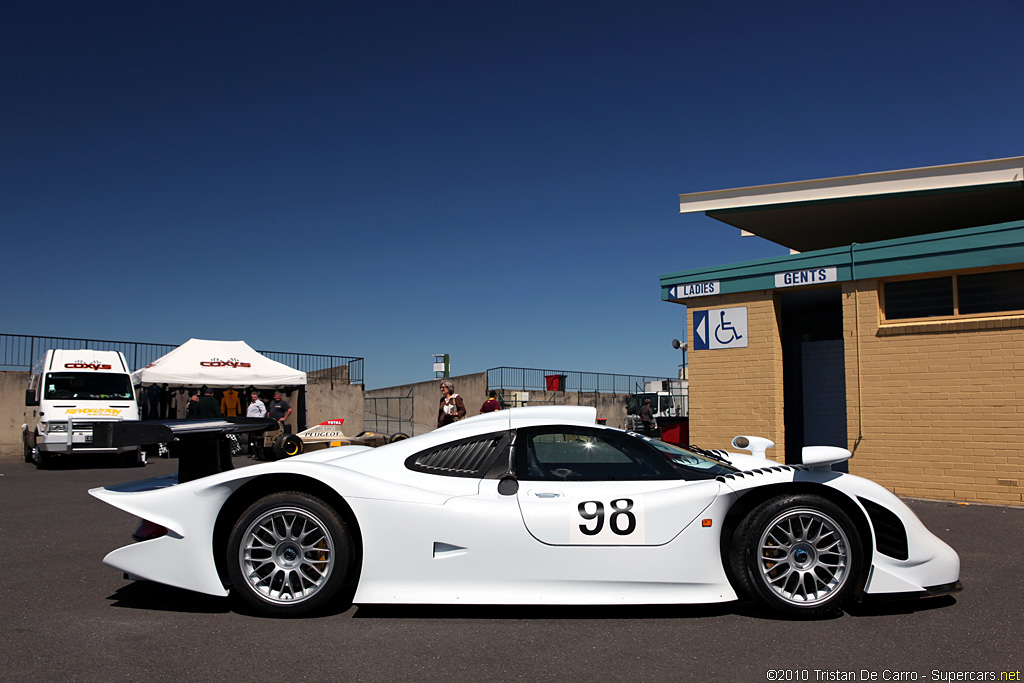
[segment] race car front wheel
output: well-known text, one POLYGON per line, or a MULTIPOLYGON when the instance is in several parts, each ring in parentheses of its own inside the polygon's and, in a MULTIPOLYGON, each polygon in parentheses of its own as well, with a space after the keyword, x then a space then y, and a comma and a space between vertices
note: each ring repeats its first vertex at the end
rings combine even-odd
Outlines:
POLYGON ((303 453, 303 442, 299 436, 292 434, 283 434, 276 439, 273 445, 273 451, 276 459, 280 459, 294 456, 303 453))
POLYGON ((733 538, 733 573, 747 592, 772 610, 790 616, 813 618, 837 614, 856 584, 864 557, 861 540, 855 525, 844 511, 827 499, 813 495, 787 495, 768 500, 752 510, 738 527, 733 538))
POLYGON ((317 497, 302 492, 282 492, 266 496, 250 506, 234 525, 227 547, 227 567, 232 586, 232 594, 248 606, 262 613, 277 616, 298 616, 324 607, 335 597, 351 570, 354 548, 344 520, 334 509, 317 497))

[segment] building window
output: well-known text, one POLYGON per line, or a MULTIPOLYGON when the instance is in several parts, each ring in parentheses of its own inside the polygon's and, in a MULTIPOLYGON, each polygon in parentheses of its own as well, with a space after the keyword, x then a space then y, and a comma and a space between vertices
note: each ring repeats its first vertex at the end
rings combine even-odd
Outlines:
POLYGON ((959 313, 963 315, 1024 310, 1024 269, 1019 270, 991 272, 957 276, 959 299, 959 313))
POLYGON ((886 319, 917 318, 954 315, 953 280, 951 276, 918 280, 895 281, 885 283, 884 288, 886 319))
POLYGON ((939 277, 882 282, 882 294, 885 321, 927 318, 949 318, 1024 311, 1024 269, 962 274, 958 273, 939 277))

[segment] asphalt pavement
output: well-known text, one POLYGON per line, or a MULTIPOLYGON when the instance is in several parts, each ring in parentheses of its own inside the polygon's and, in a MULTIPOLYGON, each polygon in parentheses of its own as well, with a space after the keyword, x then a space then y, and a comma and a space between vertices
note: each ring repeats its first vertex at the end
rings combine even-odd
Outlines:
MULTIPOLYGON (((1024 607, 1021 573, 1024 509, 910 500, 909 504, 931 530, 960 552, 964 590, 955 597, 856 608, 837 618, 813 622, 777 620, 746 601, 712 606, 648 607, 357 607, 310 619, 278 620, 245 615, 230 601, 147 583, 132 583, 100 562, 106 553, 129 542, 136 520, 88 495, 86 489, 175 471, 176 460, 159 460, 142 469, 124 469, 96 463, 41 472, 18 458, 0 458, 0 680, 5 681, 469 681, 653 681, 1020 680, 1024 607)), ((237 466, 252 462, 238 457, 237 466)))

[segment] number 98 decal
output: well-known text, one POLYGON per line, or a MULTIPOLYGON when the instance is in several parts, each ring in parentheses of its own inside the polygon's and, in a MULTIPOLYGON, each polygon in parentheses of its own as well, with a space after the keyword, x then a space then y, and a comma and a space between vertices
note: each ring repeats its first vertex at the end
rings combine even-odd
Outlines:
POLYGON ((579 502, 575 507, 571 520, 570 539, 573 544, 615 545, 640 545, 645 543, 643 511, 641 501, 630 498, 619 498, 608 501, 590 500, 579 502))

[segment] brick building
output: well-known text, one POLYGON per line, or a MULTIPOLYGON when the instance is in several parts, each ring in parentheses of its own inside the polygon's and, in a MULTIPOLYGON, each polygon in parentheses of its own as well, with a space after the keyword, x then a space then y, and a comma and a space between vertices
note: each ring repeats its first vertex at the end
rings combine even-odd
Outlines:
POLYGON ((777 445, 768 456, 794 463, 803 445, 839 445, 854 451, 849 471, 873 479, 900 495, 1024 506, 1024 157, 681 195, 681 212, 698 212, 790 248, 788 256, 662 275, 662 299, 688 306, 691 442, 719 448, 740 431, 773 439, 777 445))

